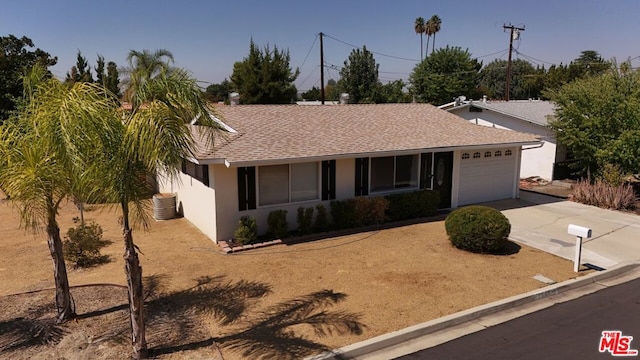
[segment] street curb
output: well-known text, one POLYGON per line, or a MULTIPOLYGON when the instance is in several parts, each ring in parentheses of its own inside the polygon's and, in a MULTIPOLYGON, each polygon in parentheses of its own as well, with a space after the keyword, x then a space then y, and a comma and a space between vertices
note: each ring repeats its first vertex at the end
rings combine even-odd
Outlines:
POLYGON ((360 342, 307 358, 307 360, 314 360, 347 359, 365 355, 409 341, 432 333, 486 316, 562 293, 581 287, 596 283, 603 280, 611 278, 640 267, 640 262, 623 262, 606 271, 592 273, 575 279, 571 279, 557 284, 551 285, 525 293, 459 312, 393 332, 382 335, 360 342))

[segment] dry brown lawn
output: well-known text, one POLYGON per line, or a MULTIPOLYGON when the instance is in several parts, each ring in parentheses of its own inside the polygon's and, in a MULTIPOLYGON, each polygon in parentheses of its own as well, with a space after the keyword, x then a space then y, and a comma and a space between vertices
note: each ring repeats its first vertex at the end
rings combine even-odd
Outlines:
MULTIPOLYGON (((141 260, 147 286, 147 338, 153 355, 159 358, 233 359, 254 358, 297 358, 371 338, 375 336, 544 286, 531 277, 542 274, 559 282, 573 277, 572 264, 560 258, 523 246, 511 254, 498 256, 474 254, 454 249, 447 240, 442 220, 325 239, 294 245, 280 245, 223 256, 218 247, 185 219, 151 223, 150 231, 134 231, 134 238, 141 251, 141 260), (315 332, 312 323, 322 331, 315 332)), ((89 269, 68 269, 79 320, 60 325, 52 324, 54 296, 52 267, 44 234, 33 235, 20 230, 18 212, 5 201, 0 206, 0 309, 0 358, 123 358, 128 358, 130 348, 127 303, 120 231, 116 212, 102 211, 95 205, 85 215, 88 221, 96 221, 103 227, 105 238, 114 242, 103 250, 112 262, 89 269)), ((63 233, 73 225, 72 218, 79 215, 74 206, 68 203, 61 211, 59 219, 63 233)))

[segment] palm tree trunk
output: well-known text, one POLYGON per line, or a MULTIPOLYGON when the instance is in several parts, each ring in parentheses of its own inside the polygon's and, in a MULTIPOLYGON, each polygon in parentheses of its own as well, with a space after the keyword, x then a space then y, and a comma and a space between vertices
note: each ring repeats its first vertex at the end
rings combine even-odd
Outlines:
POLYGON ((133 351, 133 359, 143 359, 147 357, 147 345, 145 335, 144 308, 144 303, 142 277, 142 269, 139 263, 138 255, 133 241, 132 232, 129 227, 128 218, 128 205, 122 203, 123 215, 123 228, 125 271, 127 279, 129 302, 131 331, 133 351))
POLYGON ((436 34, 435 31, 433 35, 434 39, 432 43, 432 54, 433 54, 435 46, 435 40, 436 34))
POLYGON ((54 277, 56 292, 56 309, 57 313, 56 318, 56 323, 63 323, 75 317, 75 311, 71 295, 66 268, 63 255, 62 243, 60 235, 60 230, 55 220, 52 221, 51 215, 47 225, 48 245, 53 263, 54 273, 54 277))
POLYGON ((428 35, 427 38, 427 44, 426 49, 425 56, 429 56, 428 55, 429 42, 431 35, 428 35))
POLYGON ((421 44, 421 60, 423 60, 423 35, 421 32, 420 36, 421 44))

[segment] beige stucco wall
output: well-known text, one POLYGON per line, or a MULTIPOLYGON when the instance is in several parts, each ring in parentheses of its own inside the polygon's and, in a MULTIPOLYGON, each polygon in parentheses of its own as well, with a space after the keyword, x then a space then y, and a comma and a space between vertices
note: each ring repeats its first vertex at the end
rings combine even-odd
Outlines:
POLYGON ((516 119, 512 117, 488 110, 481 112, 469 112, 469 108, 465 107, 450 112, 464 118, 471 122, 479 125, 511 130, 538 135, 543 142, 542 147, 534 146, 527 150, 522 151, 520 174, 521 178, 535 176, 539 176, 548 180, 552 180, 554 162, 556 161, 556 140, 552 131, 548 128, 525 121, 516 119))
POLYGON ((176 202, 179 211, 182 211, 183 215, 206 235, 212 239, 216 239, 216 208, 215 173, 213 166, 209 166, 209 171, 210 187, 206 187, 205 185, 185 174, 180 172, 175 179, 169 179, 163 176, 158 176, 158 186, 160 192, 171 193, 176 193, 176 202))

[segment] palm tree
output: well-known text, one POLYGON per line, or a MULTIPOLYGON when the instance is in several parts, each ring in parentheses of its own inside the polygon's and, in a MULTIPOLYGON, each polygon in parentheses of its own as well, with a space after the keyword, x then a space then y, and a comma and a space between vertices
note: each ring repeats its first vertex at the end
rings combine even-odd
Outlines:
POLYGON ((420 34, 421 48, 421 52, 420 50, 421 56, 421 60, 423 60, 423 36, 422 36, 425 31, 425 21, 423 17, 417 17, 414 24, 414 29, 417 34, 420 34))
POLYGON ((429 44, 430 39, 433 34, 432 29, 432 23, 430 18, 425 24, 424 30, 426 35, 427 35, 427 44, 425 54, 425 56, 428 56, 428 52, 429 44))
POLYGON ((45 229, 51 257, 53 262, 56 293, 56 321, 60 323, 75 317, 75 308, 70 292, 57 216, 61 203, 74 193, 86 195, 90 192, 82 178, 88 169, 78 161, 82 152, 89 153, 94 147, 86 141, 91 133, 92 119, 99 117, 114 106, 107 99, 100 85, 79 82, 70 87, 55 79, 44 80, 45 69, 35 69, 23 81, 28 101, 12 121, 4 123, 0 130, 0 163, 0 185, 20 212, 22 226, 36 231, 45 229))
MULTIPOLYGON (((168 70, 160 64, 160 69, 144 65, 143 69, 131 68, 130 74, 131 78, 130 86, 126 91, 132 104, 132 111, 123 111, 119 116, 113 117, 105 136, 105 147, 102 151, 103 155, 99 162, 104 167, 99 177, 108 200, 118 205, 122 211, 125 269, 128 287, 134 358, 143 358, 147 356, 147 346, 145 337, 144 306, 142 271, 132 233, 133 226, 141 225, 145 228, 149 222, 148 198, 151 193, 146 180, 148 174, 162 173, 172 177, 178 173, 184 158, 193 157, 196 147, 195 138, 187 124, 197 118, 200 126, 196 127, 207 144, 212 144, 213 139, 220 127, 209 115, 214 113, 207 103, 203 92, 192 77, 183 69, 168 70)), ((147 63, 137 62, 142 66, 147 63)))
POLYGON ((146 49, 142 51, 130 50, 127 59, 129 66, 121 71, 127 76, 123 82, 126 89, 124 96, 124 100, 133 104, 139 105, 142 99, 136 98, 137 90, 142 87, 144 83, 163 73, 169 72, 172 68, 171 66, 174 62, 173 54, 169 50, 163 49, 159 49, 153 52, 153 53, 146 49))
POLYGON ((432 34, 434 39, 432 45, 432 54, 435 48, 435 37, 436 33, 440 31, 441 27, 441 20, 438 15, 434 15, 429 19, 428 24, 428 32, 432 34))

